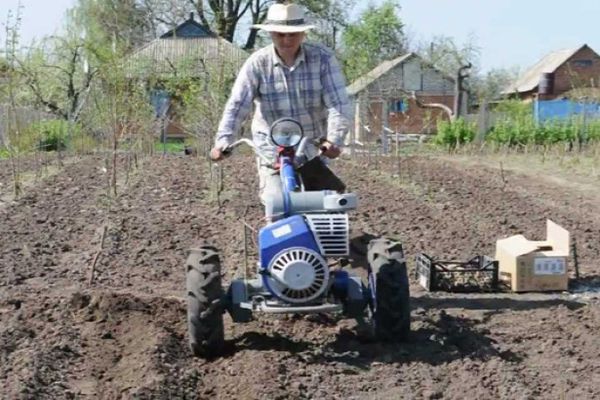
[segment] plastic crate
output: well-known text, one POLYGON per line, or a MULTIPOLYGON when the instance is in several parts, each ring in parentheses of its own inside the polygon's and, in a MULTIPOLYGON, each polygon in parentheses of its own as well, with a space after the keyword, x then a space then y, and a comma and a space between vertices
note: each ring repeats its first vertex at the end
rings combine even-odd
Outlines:
POLYGON ((477 256, 465 262, 457 261, 447 261, 437 260, 423 253, 416 255, 416 277, 420 285, 424 288, 429 291, 468 292, 487 292, 498 291, 499 287, 498 274, 498 261, 486 256, 477 256))

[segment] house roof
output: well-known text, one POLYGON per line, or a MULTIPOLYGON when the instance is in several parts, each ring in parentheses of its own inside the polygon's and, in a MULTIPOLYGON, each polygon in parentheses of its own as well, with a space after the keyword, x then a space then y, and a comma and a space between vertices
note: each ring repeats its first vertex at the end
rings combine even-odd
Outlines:
POLYGON ((520 93, 534 90, 539 84, 541 74, 546 73, 553 73, 562 65, 578 52, 588 46, 584 44, 584 45, 577 48, 571 48, 559 50, 550 53, 545 56, 534 65, 527 70, 514 82, 501 93, 503 94, 520 93))
POLYGON ((159 75, 176 73, 185 76, 201 76, 210 66, 220 66, 224 63, 228 63, 237 70, 249 55, 242 49, 219 37, 206 37, 204 38, 177 38, 157 39, 149 43, 135 52, 129 59, 132 74, 141 75, 155 74, 159 75))
POLYGON ((187 38, 196 37, 194 38, 203 37, 217 37, 214 33, 194 20, 194 14, 190 13, 190 18, 183 23, 171 30, 162 35, 160 38, 183 37, 189 37, 187 38))
POLYGON ((194 77, 203 75, 210 68, 220 68, 224 66, 235 71, 240 67, 248 55, 244 50, 226 40, 219 37, 193 20, 193 16, 177 27, 138 49, 129 58, 129 76, 160 76, 176 74, 180 76, 194 77))
MULTIPOLYGON (((369 72, 355 80, 352 84, 347 87, 348 95, 353 96, 363 91, 371 84, 383 76, 397 66, 407 61, 412 58, 416 58, 421 59, 421 57, 415 53, 411 52, 391 60, 386 60, 369 72)), ((454 82, 454 79, 442 73, 432 66, 433 69, 439 72, 447 79, 454 82)))
POLYGON ((352 84, 347 87, 348 95, 353 96, 361 92, 365 89, 372 83, 398 65, 406 61, 416 55, 413 53, 408 53, 392 60, 386 60, 369 72, 355 80, 352 84))

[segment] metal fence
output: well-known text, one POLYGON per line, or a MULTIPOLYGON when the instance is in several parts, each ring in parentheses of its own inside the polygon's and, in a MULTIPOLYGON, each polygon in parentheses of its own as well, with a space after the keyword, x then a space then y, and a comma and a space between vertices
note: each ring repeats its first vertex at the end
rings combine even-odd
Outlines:
POLYGON ((556 100, 538 100, 533 103, 534 111, 534 117, 536 122, 540 123, 557 120, 567 120, 576 117, 583 118, 584 122, 587 119, 600 119, 600 103, 596 102, 577 102, 566 99, 560 99, 556 100))

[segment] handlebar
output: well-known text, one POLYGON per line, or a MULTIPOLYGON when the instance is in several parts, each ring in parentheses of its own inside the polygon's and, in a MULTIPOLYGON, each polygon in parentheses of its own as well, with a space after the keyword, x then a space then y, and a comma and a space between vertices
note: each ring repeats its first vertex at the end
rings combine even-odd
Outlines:
POLYGON ((232 143, 226 147, 222 151, 223 155, 227 156, 230 155, 233 150, 243 144, 245 144, 252 148, 255 154, 264 161, 269 164, 273 162, 263 154, 262 154, 258 148, 251 140, 246 138, 242 138, 232 143))
MULTIPOLYGON (((268 164, 272 164, 273 160, 264 155, 260 150, 254 143, 253 141, 247 138, 242 138, 234 142, 229 145, 222 150, 222 154, 225 156, 231 155, 232 151, 236 148, 243 144, 248 145, 254 152, 261 159, 268 164)), ((296 150, 296 157, 300 157, 305 155, 304 152, 306 144, 311 140, 305 137, 300 141, 296 150)), ((322 153, 328 150, 323 144, 323 140, 313 140, 312 142, 322 153)))

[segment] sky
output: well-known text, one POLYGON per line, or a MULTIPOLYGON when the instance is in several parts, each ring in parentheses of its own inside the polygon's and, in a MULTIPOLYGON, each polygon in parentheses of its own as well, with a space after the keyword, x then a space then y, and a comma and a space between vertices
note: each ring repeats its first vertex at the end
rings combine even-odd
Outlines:
MULTIPOLYGON (((400 17, 406 26, 406 31, 415 42, 429 42, 432 37, 442 35, 451 37, 460 44, 473 37, 480 50, 481 66, 484 72, 496 68, 510 68, 517 67, 522 70, 532 65, 548 52, 565 48, 576 48, 586 43, 600 53, 600 0, 573 0, 569 1, 547 0, 400 0, 400 17)), ((20 0, 23 7, 23 20, 21 29, 22 43, 28 44, 32 39, 55 33, 63 25, 65 12, 76 0, 20 0)), ((0 46, 4 45, 5 35, 4 27, 9 9, 15 10, 19 0, 0 0, 0 46)), ((351 14, 354 18, 367 7, 368 1, 357 0, 357 6, 351 14)), ((383 0, 373 0, 374 5, 383 0)))
MULTIPOLYGON (((600 0, 572 0, 568 1, 548 0, 400 0, 401 9, 400 16, 406 27, 406 32, 416 37, 418 41, 430 41, 433 36, 442 35, 453 37, 457 43, 465 43, 471 35, 480 49, 481 65, 483 72, 496 68, 510 68, 517 66, 522 70, 534 64, 549 52, 566 48, 577 48, 586 43, 600 53, 600 0)), ((359 1, 363 6, 369 2, 359 1)))
POLYGON ((57 33, 64 23, 64 16, 67 9, 75 4, 76 0, 0 0, 0 47, 4 47, 6 35, 5 28, 7 21, 9 11, 15 12, 19 3, 23 6, 21 13, 22 15, 22 23, 20 32, 22 44, 29 44, 33 38, 39 39, 44 36, 57 33))

